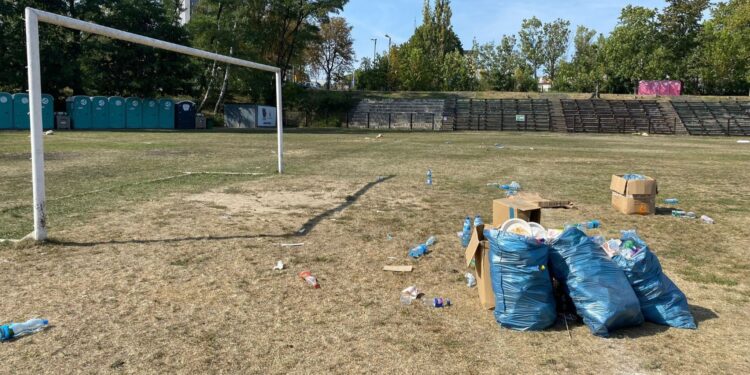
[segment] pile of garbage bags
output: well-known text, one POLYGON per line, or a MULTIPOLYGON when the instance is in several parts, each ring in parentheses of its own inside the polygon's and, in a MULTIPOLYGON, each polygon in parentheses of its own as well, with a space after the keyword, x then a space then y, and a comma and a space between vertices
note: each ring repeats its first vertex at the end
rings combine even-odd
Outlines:
POLYGON ((502 327, 518 330, 542 330, 555 324, 558 310, 553 292, 553 278, 560 284, 564 292, 572 299, 576 312, 594 335, 608 337, 613 330, 640 325, 645 321, 679 328, 692 329, 696 327, 685 296, 663 272, 657 258, 633 230, 622 232, 621 239, 608 241, 604 245, 589 236, 578 227, 572 226, 563 231, 543 230, 537 223, 527 231, 517 223, 509 228, 505 225, 499 229, 485 229, 484 236, 489 241, 492 285, 495 296, 495 318, 502 327))

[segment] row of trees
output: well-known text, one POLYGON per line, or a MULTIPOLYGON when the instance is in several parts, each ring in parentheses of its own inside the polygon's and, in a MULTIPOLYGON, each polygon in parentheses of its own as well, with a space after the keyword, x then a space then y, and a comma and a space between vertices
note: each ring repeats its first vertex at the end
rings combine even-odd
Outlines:
MULTIPOLYGON (((4 69, 0 69, 0 91, 22 91, 26 89, 24 8, 29 6, 73 17, 171 42, 280 67, 284 78, 304 74, 310 66, 326 74, 330 83, 349 68, 353 57, 350 28, 343 19, 328 17, 342 10, 348 0, 201 0, 188 25, 180 25, 181 0, 0 0, 0 54, 3 58, 4 69)), ((271 102, 274 96, 272 76, 264 72, 238 68, 78 32, 54 26, 42 25, 40 32, 43 90, 58 97, 74 94, 140 96, 190 96, 199 98, 201 107, 211 103, 216 111, 222 102, 234 93, 258 102, 271 102)))
POLYGON ((518 35, 503 35, 499 41, 480 45, 474 42, 470 50, 464 50, 451 25, 450 0, 435 0, 434 7, 429 0, 425 0, 423 23, 409 40, 372 60, 365 58, 355 74, 358 88, 370 90, 480 90, 536 91, 540 72, 553 83, 553 89, 560 91, 633 93, 639 80, 675 79, 683 81, 686 93, 720 95, 747 94, 750 87, 750 0, 731 0, 711 6, 708 0, 667 0, 667 5, 662 11, 636 6, 627 6, 622 10, 617 27, 607 37, 583 26, 578 26, 573 39, 573 55, 567 59, 571 35, 570 22, 560 19, 545 23, 534 17, 523 21, 518 35), (710 9, 711 18, 703 20, 704 13, 710 9))

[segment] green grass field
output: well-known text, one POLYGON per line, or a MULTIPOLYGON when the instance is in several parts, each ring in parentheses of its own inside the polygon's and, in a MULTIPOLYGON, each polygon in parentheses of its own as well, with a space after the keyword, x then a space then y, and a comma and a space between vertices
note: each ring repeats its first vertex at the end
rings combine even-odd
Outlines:
MULTIPOLYGON (((27 373, 117 372, 180 373, 397 372, 498 373, 741 373, 750 370, 750 212, 750 148, 731 138, 614 136, 516 133, 382 133, 298 130, 286 134, 286 174, 275 175, 275 133, 209 132, 202 133, 60 132, 45 138, 50 243, 0 244, 1 277, 6 302, 0 305, 0 322, 46 316, 54 325, 48 331, 3 345, 5 367, 27 373), (576 210, 544 210, 541 223, 549 228, 599 218, 604 235, 615 236, 622 229, 636 229, 659 256, 666 273, 685 291, 700 327, 696 332, 667 329, 651 324, 619 331, 609 341, 591 336, 585 326, 574 325, 571 342, 563 324, 538 334, 499 330, 490 312, 481 310, 476 293, 463 284, 463 254, 455 235, 467 213, 491 217, 491 200, 504 194, 487 183, 513 181, 546 197, 574 201, 576 210), (659 199, 680 198, 679 208, 713 217, 716 226, 662 215, 643 217, 619 215, 610 207, 609 181, 612 173, 640 172, 659 180, 659 199), (399 304, 399 290, 415 284, 428 293, 450 297, 456 306, 438 311, 399 304), (406 259, 408 248, 434 234, 439 241, 431 255, 417 262, 406 259), (309 290, 296 275, 307 268, 321 279, 322 290, 309 290), (389 275, 380 270, 386 264, 415 264, 414 273, 389 275), (435 186, 427 188, 423 181, 428 167, 434 171, 435 186), (183 172, 240 172, 258 175, 191 174, 183 172), (284 272, 270 270, 279 258, 289 265, 284 272), (279 244, 300 242, 305 246, 286 249, 279 244)), ((0 135, 0 238, 17 239, 32 231, 29 134, 3 131, 0 135)))

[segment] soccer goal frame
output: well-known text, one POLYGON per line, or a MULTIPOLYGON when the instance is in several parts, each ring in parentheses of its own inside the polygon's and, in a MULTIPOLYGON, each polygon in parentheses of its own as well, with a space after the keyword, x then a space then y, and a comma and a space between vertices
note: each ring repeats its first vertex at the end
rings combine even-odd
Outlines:
POLYGON ((155 48, 238 66, 275 73, 276 104, 277 112, 277 145, 278 173, 283 173, 283 122, 281 68, 235 58, 147 37, 140 35, 28 7, 25 10, 25 18, 30 121, 33 196, 34 212, 34 229, 32 236, 35 241, 47 240, 45 175, 44 170, 44 152, 41 95, 41 76, 39 42, 39 22, 45 23, 155 48))

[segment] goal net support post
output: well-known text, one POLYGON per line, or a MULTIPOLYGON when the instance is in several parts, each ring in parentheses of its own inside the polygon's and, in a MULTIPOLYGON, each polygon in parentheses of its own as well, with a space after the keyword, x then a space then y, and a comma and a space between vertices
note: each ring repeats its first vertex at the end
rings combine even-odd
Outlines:
POLYGON ((39 23, 42 22, 123 41, 224 63, 274 73, 275 77, 277 124, 277 145, 278 173, 283 173, 283 121, 281 72, 280 68, 213 53, 131 33, 28 7, 25 10, 25 18, 30 120, 34 218, 34 229, 32 236, 35 241, 47 240, 45 184, 41 93, 41 76, 39 42, 39 23))

